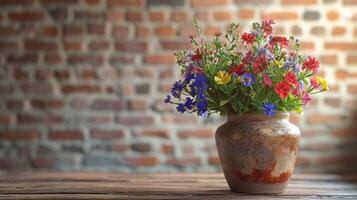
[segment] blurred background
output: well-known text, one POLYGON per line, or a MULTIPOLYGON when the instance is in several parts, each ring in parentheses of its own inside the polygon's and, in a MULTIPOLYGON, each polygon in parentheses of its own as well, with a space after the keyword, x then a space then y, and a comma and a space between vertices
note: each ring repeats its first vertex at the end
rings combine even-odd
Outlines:
POLYGON ((241 31, 249 30, 252 21, 259 21, 263 18, 272 19, 276 22, 274 33, 288 36, 295 35, 302 41, 302 53, 317 57, 321 63, 320 73, 330 82, 330 92, 314 96, 312 104, 301 116, 292 113, 290 120, 302 130, 301 146, 295 173, 348 173, 356 170, 357 156, 357 1, 351 0, 118 0, 0 0, 0 170, 115 170, 127 172, 213 172, 220 171, 214 139, 215 129, 226 120, 216 116, 204 119, 189 115, 178 114, 173 106, 163 104, 163 98, 179 75, 175 62, 174 51, 190 48, 188 35, 193 32, 193 19, 197 18, 208 40, 216 31, 223 31, 231 21, 241 23, 241 31))

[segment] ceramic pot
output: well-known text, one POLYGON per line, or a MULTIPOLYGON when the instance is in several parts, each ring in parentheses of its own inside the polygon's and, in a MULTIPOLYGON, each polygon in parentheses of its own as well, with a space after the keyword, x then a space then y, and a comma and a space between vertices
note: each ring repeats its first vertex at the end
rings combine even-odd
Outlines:
POLYGON ((272 194, 280 193, 284 191, 293 172, 299 144, 300 132, 298 128, 288 121, 289 113, 279 112, 273 117, 269 117, 262 114, 258 114, 252 113, 241 116, 234 114, 227 115, 227 122, 222 125, 217 129, 215 137, 217 147, 222 169, 231 191, 245 193, 272 194))

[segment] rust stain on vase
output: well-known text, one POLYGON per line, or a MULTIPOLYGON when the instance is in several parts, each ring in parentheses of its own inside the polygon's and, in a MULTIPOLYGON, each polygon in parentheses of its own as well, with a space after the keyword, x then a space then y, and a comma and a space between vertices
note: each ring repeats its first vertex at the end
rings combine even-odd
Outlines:
POLYGON ((263 169, 259 169, 253 168, 253 172, 250 174, 245 174, 238 170, 237 175, 238 173, 239 178, 243 180, 244 181, 248 181, 265 183, 270 184, 280 183, 288 181, 292 173, 290 172, 284 172, 282 173, 278 176, 273 176, 272 173, 276 165, 276 160, 270 168, 263 169))

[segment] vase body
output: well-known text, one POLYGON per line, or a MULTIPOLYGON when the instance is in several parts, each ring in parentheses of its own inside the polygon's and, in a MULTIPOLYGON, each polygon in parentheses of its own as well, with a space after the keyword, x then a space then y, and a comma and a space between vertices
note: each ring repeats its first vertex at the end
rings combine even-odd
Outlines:
POLYGON ((220 126, 216 132, 215 138, 222 169, 231 191, 245 193, 270 194, 275 194, 283 192, 287 185, 294 168, 296 158, 299 145, 300 133, 299 129, 294 125, 288 121, 289 113, 278 112, 274 117, 269 117, 262 114, 251 113, 241 116, 234 114, 227 115, 227 122, 220 126))

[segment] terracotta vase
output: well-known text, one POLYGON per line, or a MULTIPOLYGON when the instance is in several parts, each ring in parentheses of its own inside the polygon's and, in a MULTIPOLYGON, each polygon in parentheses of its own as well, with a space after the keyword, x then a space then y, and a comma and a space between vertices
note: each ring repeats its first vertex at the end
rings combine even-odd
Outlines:
POLYGON ((280 193, 284 191, 293 172, 294 167, 299 144, 300 132, 298 128, 288 121, 289 113, 279 112, 273 117, 269 117, 262 114, 258 114, 252 113, 241 116, 234 114, 229 114, 226 122, 217 129, 215 138, 222 169, 231 191, 245 193, 272 194, 280 193))

